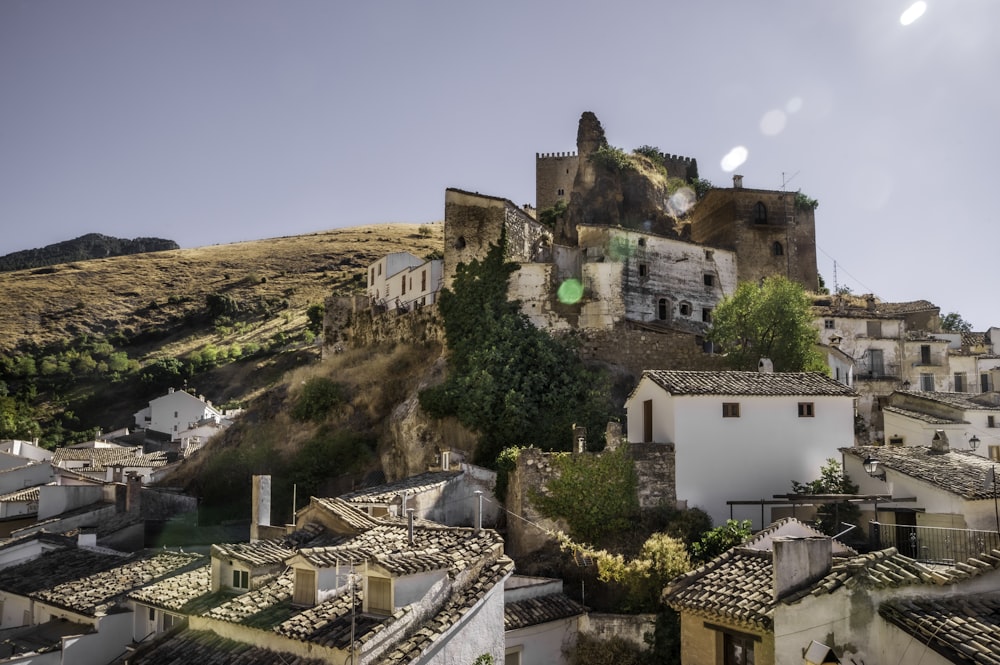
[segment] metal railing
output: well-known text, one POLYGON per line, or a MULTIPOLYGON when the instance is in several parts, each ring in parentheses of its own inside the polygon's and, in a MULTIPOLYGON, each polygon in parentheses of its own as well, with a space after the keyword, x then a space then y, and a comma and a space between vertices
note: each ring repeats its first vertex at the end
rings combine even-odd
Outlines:
POLYGON ((974 530, 937 527, 888 524, 871 521, 869 533, 870 543, 873 550, 895 547, 901 554, 922 562, 937 563, 950 563, 961 562, 984 553, 988 553, 995 549, 1000 549, 1000 534, 994 531, 974 530))

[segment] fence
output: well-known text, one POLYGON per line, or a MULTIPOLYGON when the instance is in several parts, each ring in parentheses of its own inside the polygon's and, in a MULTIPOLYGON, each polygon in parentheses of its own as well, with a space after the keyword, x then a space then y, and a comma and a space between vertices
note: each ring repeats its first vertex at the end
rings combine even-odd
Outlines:
POLYGON ((902 554, 918 561, 940 563, 955 563, 1000 548, 1000 534, 994 531, 988 531, 935 527, 889 524, 871 521, 869 534, 872 550, 894 547, 902 554))

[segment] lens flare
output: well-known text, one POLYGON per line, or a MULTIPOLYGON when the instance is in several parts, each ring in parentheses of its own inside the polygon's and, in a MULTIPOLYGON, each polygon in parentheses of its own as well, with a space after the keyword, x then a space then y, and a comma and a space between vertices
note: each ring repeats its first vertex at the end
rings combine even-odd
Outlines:
POLYGON ((908 26, 917 20, 925 13, 927 6, 926 1, 920 0, 911 5, 904 11, 900 17, 900 23, 904 26, 908 26))
POLYGON ((803 105, 803 101, 801 97, 796 96, 791 98, 786 104, 785 109, 788 113, 792 114, 796 113, 801 110, 803 105))
POLYGON ((560 302, 567 305, 577 304, 581 299, 583 294, 583 285, 578 279, 570 278, 562 282, 558 290, 557 295, 560 302))
POLYGON ((736 146, 727 153, 722 159, 720 164, 722 169, 727 172, 731 172, 740 167, 748 159, 748 151, 746 147, 742 146, 736 146))
POLYGON ((614 237, 609 244, 608 253, 610 259, 616 261, 621 261, 632 255, 632 251, 627 239, 620 237, 614 237))
POLYGON ((761 133, 767 136, 775 136, 781 133, 785 128, 787 120, 787 116, 782 110, 774 109, 765 113, 761 119, 760 124, 761 133))
POLYGON ((696 193, 691 187, 681 187, 668 198, 666 205, 667 212, 674 217, 679 217, 685 214, 694 204, 696 200, 696 193))

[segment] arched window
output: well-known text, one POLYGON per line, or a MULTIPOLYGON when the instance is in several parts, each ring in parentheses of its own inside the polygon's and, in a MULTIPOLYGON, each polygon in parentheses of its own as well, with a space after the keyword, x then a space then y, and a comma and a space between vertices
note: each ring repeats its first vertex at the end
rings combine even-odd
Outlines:
POLYGON ((755 205, 754 210, 754 222, 758 224, 766 224, 768 220, 767 219, 767 211, 766 207, 762 202, 758 201, 755 205))
POLYGON ((668 319, 668 300, 665 298, 660 298, 658 301, 658 320, 664 321, 668 319))
POLYGON ((781 256, 785 253, 782 245, 779 241, 775 241, 772 246, 772 252, 774 256, 781 256))
POLYGON ((466 241, 464 236, 459 236, 456 241, 454 245, 455 249, 464 249, 466 246, 466 241))

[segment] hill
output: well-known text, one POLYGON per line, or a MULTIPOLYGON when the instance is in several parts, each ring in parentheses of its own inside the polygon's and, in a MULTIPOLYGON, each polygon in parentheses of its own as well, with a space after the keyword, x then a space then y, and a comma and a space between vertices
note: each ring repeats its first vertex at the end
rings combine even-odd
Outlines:
POLYGON ((0 436, 38 437, 50 445, 82 439, 97 428, 108 430, 130 424, 130 415, 161 390, 187 382, 217 403, 242 402, 256 395, 288 369, 320 356, 308 312, 331 296, 358 293, 365 288, 365 267, 387 253, 406 250, 422 256, 441 249, 442 225, 384 224, 230 244, 72 262, 39 269, 0 273, 0 430, 0 436))
POLYGON ((40 248, 20 251, 0 256, 0 271, 9 271, 36 268, 74 261, 129 255, 140 253, 179 249, 179 245, 174 241, 157 238, 146 238, 124 239, 94 233, 40 248))

